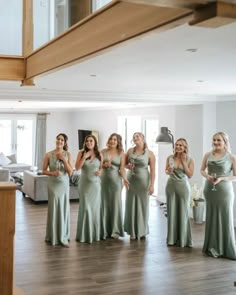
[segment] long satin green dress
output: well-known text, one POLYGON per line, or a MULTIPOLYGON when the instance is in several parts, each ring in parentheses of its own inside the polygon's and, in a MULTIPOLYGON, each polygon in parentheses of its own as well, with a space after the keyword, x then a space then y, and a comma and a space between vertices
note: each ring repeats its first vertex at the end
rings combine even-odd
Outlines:
MULTIPOLYGON (((63 162, 56 159, 54 151, 50 152, 49 165, 49 170, 52 171, 60 170, 63 174, 59 176, 48 176, 48 211, 46 232, 46 236, 45 240, 53 245, 62 244, 67 245, 69 241, 70 237, 70 215, 69 192, 69 177, 65 170, 63 162)), ((64 155, 67 160, 68 158, 68 154, 65 150, 64 155)))
MULTIPOLYGON (((121 155, 117 154, 111 161, 111 166, 108 168, 104 168, 102 174, 101 178, 102 188, 101 192, 102 204, 102 208, 103 234, 103 238, 112 237, 116 238, 119 236, 124 237, 123 223, 122 206, 121 200, 122 186, 122 178, 119 171, 120 167, 121 159, 121 155)), ((103 151, 104 158, 104 162, 108 161, 107 150, 103 151)))
POLYGON ((125 218, 124 225, 124 229, 130 236, 139 238, 145 236, 149 233, 148 221, 149 215, 149 196, 148 191, 150 183, 150 177, 148 168, 149 158, 149 150, 145 149, 144 153, 141 155, 137 155, 134 151, 128 155, 128 160, 129 162, 133 161, 134 165, 134 169, 129 171, 127 175, 127 179, 129 180, 130 184, 129 190, 127 190, 126 195, 125 218))
MULTIPOLYGON (((167 225, 168 223, 167 232, 167 245, 173 245, 181 247, 192 247, 192 241, 190 223, 188 213, 189 208, 190 204, 190 192, 191 190, 187 175, 185 173, 182 165, 179 167, 174 166, 173 172, 169 176, 166 187, 167 209, 167 225)), ((168 159, 174 163, 173 155, 168 159)), ((186 160, 189 164, 190 159, 186 160)))
POLYGON ((100 165, 100 160, 96 158, 93 160, 87 159, 84 164, 81 170, 81 174, 78 187, 79 193, 79 207, 77 228, 76 239, 77 241, 91 243, 95 241, 99 241, 101 237, 101 181, 100 177, 95 174, 99 169, 100 165))
MULTIPOLYGON (((236 258, 236 248, 233 217, 233 213, 234 193, 232 183, 231 181, 220 181, 216 186, 216 191, 212 191, 213 185, 207 179, 205 182, 204 193, 206 201, 206 212, 205 235, 203 250, 203 252, 210 256, 217 257, 223 257, 235 260, 236 258)), ((216 173, 217 176, 229 176, 232 172, 232 161, 229 153, 226 153, 220 160, 215 160, 213 154, 211 153, 208 158, 207 162, 208 174, 216 173)))

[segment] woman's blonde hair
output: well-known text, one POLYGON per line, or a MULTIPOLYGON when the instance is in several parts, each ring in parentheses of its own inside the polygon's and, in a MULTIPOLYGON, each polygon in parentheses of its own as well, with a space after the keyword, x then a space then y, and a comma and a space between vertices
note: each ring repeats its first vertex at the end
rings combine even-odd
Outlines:
POLYGON ((141 132, 136 132, 133 134, 133 138, 136 134, 138 135, 143 139, 144 145, 144 151, 147 147, 148 148, 144 134, 141 132))
MULTIPOLYGON (((231 148, 230 146, 228 134, 224 132, 218 132, 214 134, 212 138, 213 138, 217 135, 218 135, 223 139, 225 146, 226 153, 227 152, 231 153, 231 148)), ((212 145, 214 151, 214 147, 212 143, 212 145)))
MULTIPOLYGON (((189 154, 189 145, 186 139, 184 138, 180 138, 176 140, 175 144, 175 146, 177 142, 181 141, 185 149, 184 151, 186 154, 188 158, 189 154)), ((175 157, 177 153, 175 151, 175 147, 174 149, 174 157, 175 157)))

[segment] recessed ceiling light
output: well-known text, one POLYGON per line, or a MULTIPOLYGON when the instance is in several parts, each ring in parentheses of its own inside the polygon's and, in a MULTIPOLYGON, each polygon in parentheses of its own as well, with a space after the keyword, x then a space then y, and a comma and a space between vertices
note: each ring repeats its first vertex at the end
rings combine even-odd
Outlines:
POLYGON ((190 49, 186 49, 186 51, 191 52, 197 52, 198 49, 196 48, 188 48, 190 49))

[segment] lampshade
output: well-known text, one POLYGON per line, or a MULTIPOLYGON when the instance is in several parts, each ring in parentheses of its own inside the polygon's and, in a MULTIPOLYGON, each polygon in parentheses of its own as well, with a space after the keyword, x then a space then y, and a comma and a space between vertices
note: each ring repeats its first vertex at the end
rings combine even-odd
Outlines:
POLYGON ((161 127, 160 130, 161 128, 161 133, 157 136, 156 141, 156 143, 167 144, 172 144, 172 145, 174 149, 174 138, 171 132, 168 128, 169 127, 161 127))

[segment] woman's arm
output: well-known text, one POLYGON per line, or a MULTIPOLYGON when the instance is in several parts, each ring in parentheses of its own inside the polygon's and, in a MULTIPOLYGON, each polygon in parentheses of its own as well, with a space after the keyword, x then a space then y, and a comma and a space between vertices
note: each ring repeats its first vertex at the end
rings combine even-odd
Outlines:
POLYGON ((64 164, 65 170, 68 174, 70 176, 72 175, 73 171, 72 159, 71 154, 70 152, 67 152, 68 156, 68 160, 64 157, 60 160, 62 160, 64 164))
POLYGON ((201 167, 200 171, 201 175, 207 179, 211 180, 209 178, 210 174, 209 176, 207 170, 206 172, 207 168, 206 170, 207 166, 207 160, 209 156, 210 152, 209 152, 205 154, 203 158, 201 167))
POLYGON ((149 157, 150 173, 150 182, 149 193, 150 195, 153 194, 154 190, 155 176, 155 163, 156 161, 154 153, 151 151, 149 151, 149 157))
POLYGON ((126 157, 125 153, 122 153, 121 155, 120 170, 120 174, 123 180, 124 184, 127 189, 129 189, 129 181, 127 180, 125 166, 126 161, 126 157))
POLYGON ((80 150, 77 155, 75 166, 76 171, 77 170, 80 170, 83 166, 85 162, 86 158, 86 153, 83 154, 83 156, 82 156, 83 150, 80 150))
POLYGON ((189 178, 191 178, 193 176, 194 170, 194 163, 193 159, 190 159, 189 163, 187 163, 187 158, 186 154, 183 154, 182 158, 181 159, 182 163, 185 173, 188 177, 189 178))
POLYGON ((97 173, 94 173, 98 176, 101 176, 103 168, 103 155, 100 151, 100 165, 98 171, 95 172, 97 173))
POLYGON ((171 167, 170 168, 169 159, 171 156, 168 156, 166 160, 165 173, 168 175, 172 174, 174 169, 171 167))

